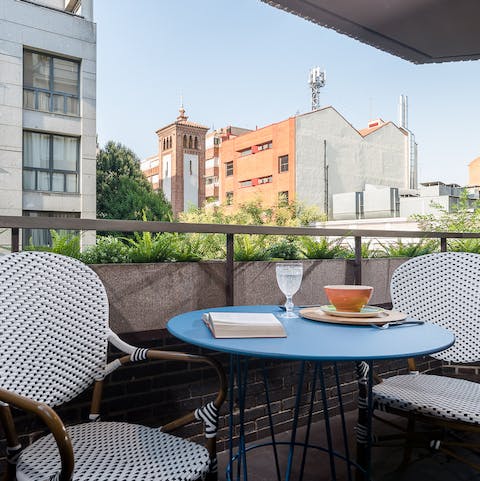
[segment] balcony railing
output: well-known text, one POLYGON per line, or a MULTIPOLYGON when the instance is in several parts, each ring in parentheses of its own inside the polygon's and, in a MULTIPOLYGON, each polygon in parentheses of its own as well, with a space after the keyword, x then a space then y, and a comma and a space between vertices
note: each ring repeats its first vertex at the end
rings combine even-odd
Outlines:
POLYGON ((290 227, 247 225, 204 224, 148 221, 88 219, 43 217, 5 216, 0 216, 0 229, 11 229, 11 252, 17 252, 20 248, 20 229, 55 229, 79 231, 144 232, 159 233, 164 232, 185 233, 226 234, 226 282, 225 286, 227 305, 233 305, 234 293, 234 235, 239 234, 256 234, 263 235, 294 236, 337 237, 353 239, 355 257, 346 261, 352 264, 355 284, 362 284, 362 238, 398 238, 439 239, 441 252, 447 252, 447 239, 457 239, 480 238, 480 233, 422 231, 382 230, 350 229, 352 230, 306 227, 290 227))

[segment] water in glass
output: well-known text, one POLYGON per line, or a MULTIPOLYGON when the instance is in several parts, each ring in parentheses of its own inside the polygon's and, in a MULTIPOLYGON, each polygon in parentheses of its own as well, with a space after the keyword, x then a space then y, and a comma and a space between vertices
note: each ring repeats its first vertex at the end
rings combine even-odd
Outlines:
POLYGON ((285 311, 284 317, 297 317, 293 312, 293 306, 292 297, 299 289, 301 284, 303 272, 303 267, 301 263, 281 263, 276 265, 276 276, 278 285, 280 289, 286 296, 285 311))

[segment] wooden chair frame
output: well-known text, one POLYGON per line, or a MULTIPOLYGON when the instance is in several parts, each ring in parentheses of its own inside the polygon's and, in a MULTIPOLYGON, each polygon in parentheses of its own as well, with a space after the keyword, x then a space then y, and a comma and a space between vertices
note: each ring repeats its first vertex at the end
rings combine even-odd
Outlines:
MULTIPOLYGON (((7 464, 5 473, 2 481, 15 481, 16 461, 21 452, 21 447, 10 407, 11 406, 33 414, 41 420, 52 434, 57 444, 61 461, 61 470, 58 481, 72 481, 74 469, 74 456, 72 444, 67 431, 63 422, 53 409, 44 403, 37 402, 28 398, 0 388, 0 423, 5 431, 7 442, 7 464)), ((172 351, 148 350, 146 354, 146 360, 182 361, 189 363, 201 363, 206 364, 213 368, 218 376, 219 388, 213 404, 219 410, 227 395, 227 381, 225 373, 220 363, 215 358, 172 351)), ((103 386, 103 379, 94 382, 90 414, 90 418, 94 420, 99 419, 103 386)), ((163 431, 170 432, 198 420, 193 411, 162 426, 163 431)), ((216 436, 206 438, 206 447, 212 461, 216 459, 216 436)), ((131 355, 124 355, 114 364, 123 366, 132 362, 131 355)), ((209 474, 208 480, 213 481, 217 479, 216 472, 209 474)))

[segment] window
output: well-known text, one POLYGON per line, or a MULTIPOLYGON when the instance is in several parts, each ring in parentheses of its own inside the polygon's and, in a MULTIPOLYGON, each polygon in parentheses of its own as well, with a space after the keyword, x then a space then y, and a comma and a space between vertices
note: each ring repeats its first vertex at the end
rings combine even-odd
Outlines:
POLYGON ((159 163, 159 161, 157 158, 156 160, 152 160, 150 166, 150 168, 153 168, 158 167, 159 163))
POLYGON ((24 50, 23 70, 24 108, 69 115, 79 116, 79 76, 80 66, 79 62, 39 53, 24 50))
POLYGON ((221 144, 221 139, 218 137, 214 137, 213 141, 214 145, 216 145, 217 146, 221 144))
MULTIPOLYGON (((24 247, 29 245, 36 246, 52 246, 52 237, 49 229, 22 229, 22 242, 24 247)), ((34 211, 24 211, 22 215, 33 217, 48 217, 71 218, 80 218, 80 213, 62 212, 34 211)), ((57 230, 57 233, 61 235, 79 235, 79 231, 69 230, 57 230)))
POLYGON ((240 155, 243 156, 251 155, 252 154, 252 150, 253 149, 249 148, 247 149, 246 149, 239 151, 240 155))
POLYGON ((194 141, 194 147, 197 151, 199 147, 198 141, 198 138, 199 137, 195 136, 194 141))
POLYGON ((209 176, 211 177, 206 177, 205 182, 206 185, 217 184, 218 182, 218 177, 216 176, 209 176))
POLYGON ((252 186, 252 181, 251 179, 249 180, 242 181, 239 183, 241 188, 246 187, 252 186))
POLYGON ((191 134, 189 137, 189 149, 192 149, 193 147, 193 140, 191 134))
POLYGON ((78 179, 79 167, 79 138, 24 131, 23 136, 23 190, 79 193, 78 179))
POLYGON ((288 162, 288 155, 283 155, 278 158, 278 165, 279 173, 286 172, 288 172, 289 167, 288 162))
POLYGON ((260 151, 270 149, 272 148, 272 141, 271 141, 264 143, 257 146, 257 151, 260 151))
POLYGON ((151 183, 154 184, 158 184, 159 182, 159 176, 160 175, 156 174, 151 177, 151 183))
POLYGON ((278 193, 278 200, 279 204, 283 205, 284 204, 288 204, 289 200, 289 192, 287 191, 282 191, 278 193))
POLYGON ((233 203, 233 192, 231 191, 227 192, 226 193, 226 204, 228 205, 232 205, 233 203))
POLYGON ((271 183, 273 179, 272 180, 272 176, 267 176, 258 179, 258 184, 260 184, 271 183))
POLYGON ((184 135, 183 138, 183 147, 186 148, 187 148, 188 144, 187 135, 184 135))
POLYGON ((226 176, 232 176, 234 172, 233 161, 232 161, 225 163, 226 169, 226 176))

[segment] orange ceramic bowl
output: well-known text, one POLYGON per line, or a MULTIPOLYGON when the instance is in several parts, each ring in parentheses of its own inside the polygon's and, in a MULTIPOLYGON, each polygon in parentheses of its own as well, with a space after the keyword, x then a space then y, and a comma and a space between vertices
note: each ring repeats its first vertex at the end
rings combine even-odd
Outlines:
POLYGON ((335 307, 337 311, 346 312, 360 312, 363 307, 367 304, 370 299, 373 292, 373 287, 369 286, 349 285, 329 285, 324 287, 327 296, 331 304, 335 307))

